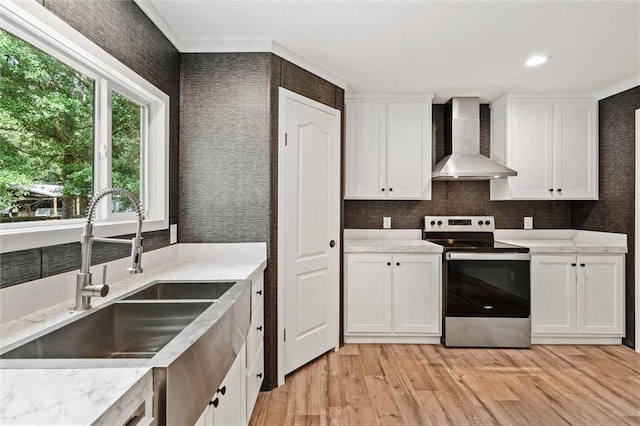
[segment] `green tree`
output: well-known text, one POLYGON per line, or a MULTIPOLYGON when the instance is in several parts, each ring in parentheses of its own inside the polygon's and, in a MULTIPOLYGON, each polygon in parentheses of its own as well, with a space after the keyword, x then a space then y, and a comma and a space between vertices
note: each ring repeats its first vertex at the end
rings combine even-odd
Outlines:
MULTIPOLYGON (((73 218, 75 199, 82 200, 81 216, 84 212, 87 200, 93 192, 94 134, 94 105, 95 81, 87 76, 7 32, 0 29, 0 210, 24 196, 25 189, 34 184, 53 184, 62 186, 63 200, 62 218, 73 218)), ((114 92, 112 104, 112 173, 114 186, 123 186, 139 194, 140 180, 140 129, 141 107, 126 98, 114 92)))
POLYGON ((15 190, 36 183, 59 184, 63 186, 63 217, 73 217, 71 198, 78 196, 87 197, 92 191, 94 81, 86 76, 5 31, 0 31, 0 50, 2 57, 0 68, 0 166, 4 171, 0 177, 0 188, 3 192, 3 203, 15 200, 15 190))

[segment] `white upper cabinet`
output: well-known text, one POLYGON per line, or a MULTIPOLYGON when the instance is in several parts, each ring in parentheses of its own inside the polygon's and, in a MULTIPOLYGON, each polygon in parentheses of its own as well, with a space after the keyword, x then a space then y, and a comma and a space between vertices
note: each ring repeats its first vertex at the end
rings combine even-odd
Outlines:
POLYGON ((597 104, 595 99, 587 98, 564 99, 558 98, 528 98, 504 97, 491 104, 491 157, 518 171, 518 176, 491 181, 491 200, 598 200, 598 148, 597 125, 597 104))
POLYGON ((426 96, 403 98, 362 97, 346 99, 346 199, 431 199, 432 142, 431 131, 431 96, 426 96))

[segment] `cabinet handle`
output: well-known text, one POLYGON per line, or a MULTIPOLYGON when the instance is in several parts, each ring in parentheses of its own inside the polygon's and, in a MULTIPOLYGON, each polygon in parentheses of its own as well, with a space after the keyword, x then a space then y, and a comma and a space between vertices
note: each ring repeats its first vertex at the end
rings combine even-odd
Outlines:
POLYGON ((557 189, 558 192, 562 192, 562 189, 560 188, 557 189))
POLYGON ((219 403, 219 399, 216 397, 215 399, 209 402, 209 405, 213 405, 216 409, 218 407, 219 403))
POLYGON ((387 262, 387 266, 390 266, 391 264, 391 262, 387 262))
POLYGON ((586 265, 583 263, 580 264, 581 267, 585 267, 586 265))
POLYGON ((571 263, 572 268, 573 267, 576 267, 577 264, 575 263, 571 263))
POLYGON ((335 240, 331 240, 329 244, 330 247, 332 248, 336 246, 336 244, 335 240))
POLYGON ((381 188, 381 191, 384 192, 385 190, 385 188, 381 188))
POLYGON ((391 188, 389 188, 390 193, 393 189, 391 188))
POLYGON ((400 266, 400 262, 397 262, 396 265, 399 266, 400 266))
POLYGON ((225 395, 226 391, 226 385, 224 386, 223 387, 218 389, 216 393, 221 393, 219 394, 225 395))
POLYGON ((257 291, 256 292, 257 295, 262 295, 262 290, 259 290, 257 291))
POLYGON ((262 379, 263 375, 262 373, 258 373, 257 376, 258 379, 262 379))
POLYGON ((553 188, 551 188, 547 191, 552 192, 554 191, 553 188))
POLYGON ((257 329, 258 331, 262 331, 263 327, 262 326, 258 326, 257 329))

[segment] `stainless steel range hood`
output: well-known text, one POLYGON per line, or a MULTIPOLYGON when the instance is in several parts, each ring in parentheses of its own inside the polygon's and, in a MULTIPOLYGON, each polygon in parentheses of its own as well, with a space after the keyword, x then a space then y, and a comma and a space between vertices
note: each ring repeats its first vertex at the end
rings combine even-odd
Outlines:
POLYGON ((433 167, 432 180, 485 180, 515 176, 517 172, 495 161, 480 154, 480 136, 479 99, 475 97, 466 97, 462 98, 453 98, 445 104, 445 157, 433 167))

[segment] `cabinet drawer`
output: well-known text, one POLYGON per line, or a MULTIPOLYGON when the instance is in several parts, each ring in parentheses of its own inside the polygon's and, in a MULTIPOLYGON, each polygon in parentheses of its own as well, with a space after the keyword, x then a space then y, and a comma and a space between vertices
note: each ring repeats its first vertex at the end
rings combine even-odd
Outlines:
POLYGON ((252 283, 251 304, 251 308, 253 312, 263 302, 264 296, 264 277, 260 276, 257 280, 252 283))
POLYGON ((264 325, 263 306, 262 302, 253 313, 253 318, 247 336, 247 358, 249 365, 255 360, 258 350, 263 343, 264 333, 264 325))
POLYGON ((254 408, 264 377, 264 370, 263 366, 264 362, 264 347, 260 346, 258 350, 258 355, 249 369, 247 373, 246 398, 247 420, 250 420, 252 412, 254 408))

